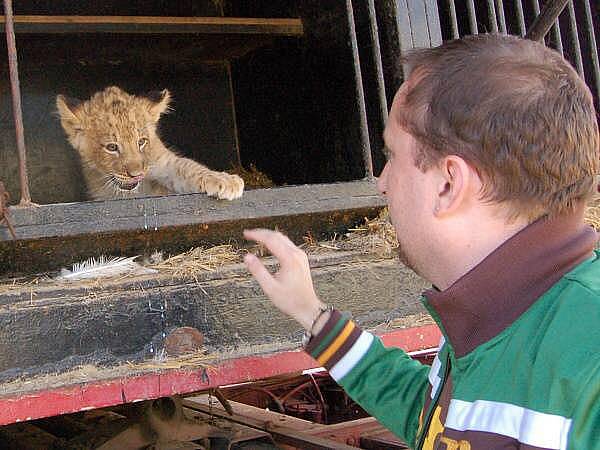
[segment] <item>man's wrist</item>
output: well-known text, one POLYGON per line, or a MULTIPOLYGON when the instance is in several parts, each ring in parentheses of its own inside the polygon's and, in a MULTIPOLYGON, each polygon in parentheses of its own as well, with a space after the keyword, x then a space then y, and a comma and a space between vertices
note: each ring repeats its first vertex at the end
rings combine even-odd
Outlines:
POLYGON ((296 318, 296 319, 304 329, 309 333, 318 317, 326 307, 324 303, 319 300, 310 307, 304 310, 300 316, 296 318))
POLYGON ((312 312, 312 318, 310 322, 306 320, 303 326, 306 330, 302 338, 302 342, 304 346, 309 342, 312 337, 320 332, 323 328, 329 319, 333 309, 332 307, 321 302, 319 302, 319 306, 316 312, 312 312))

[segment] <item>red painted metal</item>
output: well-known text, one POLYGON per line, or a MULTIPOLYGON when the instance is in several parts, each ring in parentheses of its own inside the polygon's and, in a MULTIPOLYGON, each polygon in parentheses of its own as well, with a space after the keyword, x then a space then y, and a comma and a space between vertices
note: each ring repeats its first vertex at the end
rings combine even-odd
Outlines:
MULTIPOLYGON (((313 359, 301 350, 283 352, 262 356, 250 356, 224 361, 215 367, 195 369, 173 369, 160 372, 109 380, 98 380, 87 383, 0 397, 0 425, 53 416, 57 415, 180 394, 185 394, 204 390, 213 387, 256 380, 318 367, 313 359)), ((440 331, 434 324, 428 326, 397 330, 383 335, 382 340, 387 346, 398 346, 410 352, 436 347, 440 338, 440 331)))

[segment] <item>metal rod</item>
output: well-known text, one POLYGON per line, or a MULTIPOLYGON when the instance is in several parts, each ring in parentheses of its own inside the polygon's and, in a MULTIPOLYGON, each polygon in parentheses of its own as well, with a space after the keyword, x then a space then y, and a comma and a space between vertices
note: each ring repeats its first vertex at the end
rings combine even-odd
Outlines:
POLYGON ((21 195, 20 206, 28 206, 32 205, 29 187, 26 160, 26 154, 20 92, 16 47, 13 20, 12 0, 4 0, 5 24, 5 29, 7 42, 9 69, 12 99, 16 138, 19 161, 21 195))
POLYGON ((539 41, 543 41, 546 35, 555 22, 569 0, 551 0, 546 3, 539 14, 535 19, 525 36, 528 39, 539 41))
POLYGON ((552 32, 556 45, 556 49, 563 57, 564 55, 564 50, 563 48, 561 35, 560 26, 558 18, 557 18, 552 28, 552 32))
POLYGON ((379 104, 382 126, 385 126, 388 116, 388 108, 386 94, 385 84, 379 39, 376 11, 375 9, 374 0, 368 0, 368 10, 372 44, 372 51, 376 69, 377 81, 377 88, 379 100, 379 104))
POLYGON ((449 5, 452 28, 453 39, 457 39, 460 37, 459 32, 456 10, 454 0, 448 0, 449 5))
POLYGON ((568 8, 570 25, 570 30, 571 38, 574 50, 574 54, 575 64, 577 70, 580 76, 585 79, 584 69, 583 67, 581 49, 578 36, 578 30, 574 6, 572 0, 567 3, 568 8))
POLYGON ((522 0, 514 0, 514 4, 515 2, 517 16, 519 28, 519 32, 520 36, 524 36, 526 31, 525 19, 524 18, 523 7, 521 1, 522 0))
POLYGON ((346 0, 346 7, 354 65, 355 84, 360 120, 360 134, 364 165, 366 178, 373 178, 373 168, 369 134, 367 122, 366 110, 359 55, 352 3, 352 0, 346 0))
POLYGON ((477 18, 476 13, 475 7, 474 0, 468 0, 467 3, 468 13, 470 26, 471 34, 478 34, 477 18))
POLYGON ((588 39, 590 43, 592 64, 595 81, 596 93, 597 96, 600 96, 600 63, 598 53, 598 48, 595 34, 594 27, 593 19, 589 0, 584 0, 586 23, 588 34, 588 39))
POLYGON ((500 29, 501 32, 506 34, 507 33, 507 29, 505 15, 503 3, 503 0, 496 0, 496 2, 498 14, 500 29))
POLYGON ((498 24, 495 7, 494 0, 488 0, 487 2, 488 8, 488 12, 491 28, 494 33, 496 33, 499 31, 498 24))

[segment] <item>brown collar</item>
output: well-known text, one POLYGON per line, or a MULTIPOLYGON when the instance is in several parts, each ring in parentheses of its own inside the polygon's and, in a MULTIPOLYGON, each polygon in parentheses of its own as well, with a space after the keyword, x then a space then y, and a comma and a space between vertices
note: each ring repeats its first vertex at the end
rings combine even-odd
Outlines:
POLYGON ((502 244, 475 267, 443 292, 432 288, 424 293, 426 303, 439 317, 442 327, 454 350, 457 357, 464 356, 508 327, 565 274, 592 255, 599 236, 593 229, 582 222, 582 213, 549 219, 543 218, 531 224, 502 244))

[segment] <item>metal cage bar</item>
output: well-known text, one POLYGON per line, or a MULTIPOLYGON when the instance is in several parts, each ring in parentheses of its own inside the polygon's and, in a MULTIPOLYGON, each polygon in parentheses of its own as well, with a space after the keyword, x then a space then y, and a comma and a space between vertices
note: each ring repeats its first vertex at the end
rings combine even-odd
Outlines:
POLYGON ((9 70, 12 100, 14 122, 19 163, 19 168, 21 195, 19 206, 32 206, 29 185, 26 157, 26 150, 24 136, 24 131, 19 78, 15 35, 14 30, 12 0, 4 0, 5 26, 5 31, 7 43, 9 70))
POLYGON ((521 36, 525 36, 526 30, 525 20, 524 16, 523 7, 521 0, 516 0, 514 1, 516 9, 520 37, 521 36))
POLYGON ((460 37, 457 19, 456 9, 454 0, 448 0, 450 15, 453 39, 457 39, 460 37))
POLYGON ((592 14, 589 0, 583 0, 585 16, 586 21, 585 21, 591 52, 591 58, 593 75, 595 82, 596 95, 600 96, 600 63, 598 53, 598 48, 595 34, 592 14))
POLYGON ((490 22, 491 30, 496 33, 499 31, 498 23, 495 6, 494 1, 495 0, 487 0, 488 12, 488 14, 490 22))
POLYGON ((477 34, 480 32, 478 31, 477 18, 476 11, 475 7, 474 0, 468 0, 467 3, 467 8, 471 34, 477 34))
POLYGON ((503 0, 496 0, 497 11, 499 22, 500 31, 503 33, 507 33, 507 28, 505 14, 504 9, 503 0))
POLYGON ((383 126, 387 122, 388 114, 388 108, 386 94, 385 84, 379 39, 379 34, 374 0, 368 0, 368 7, 369 25, 371 34, 372 48, 372 52, 375 64, 376 72, 376 79, 380 113, 381 119, 383 126))
POLYGON ((560 56, 564 56, 564 51, 563 46, 559 21, 558 18, 552 28, 552 32, 554 40, 556 45, 556 50, 562 55, 560 56))
POLYGON ((363 84, 360 63, 355 23, 354 12, 352 4, 352 0, 346 0, 346 8, 353 58, 357 104, 359 110, 360 130, 360 137, 366 178, 373 178, 373 167, 367 118, 363 84))
POLYGON ((570 30, 571 37, 574 53, 575 66, 579 74, 582 78, 586 78, 585 77, 582 59, 581 48, 578 35, 578 29, 574 5, 574 1, 570 0, 567 4, 570 26, 570 30))

